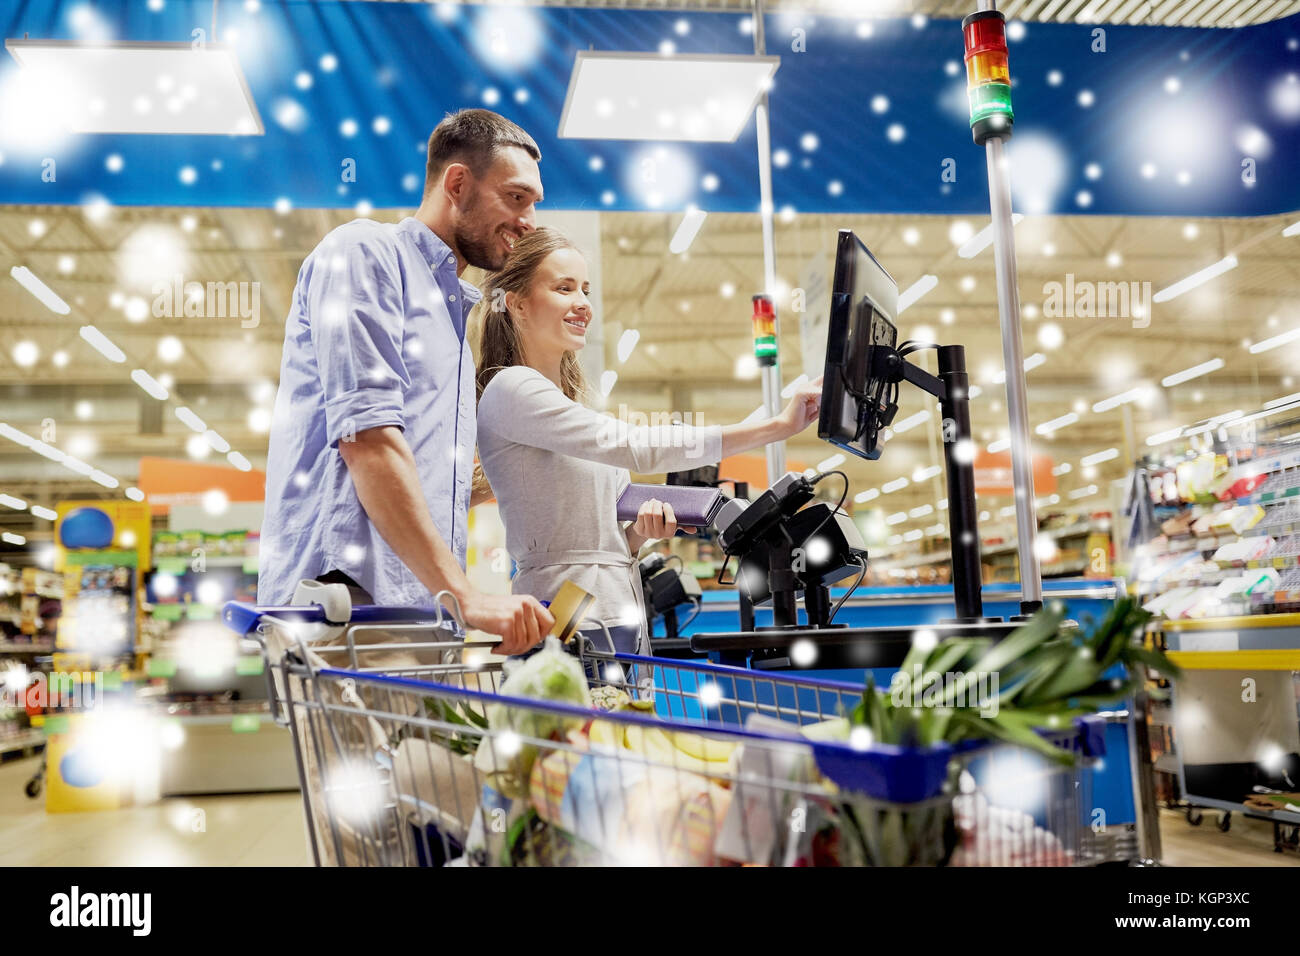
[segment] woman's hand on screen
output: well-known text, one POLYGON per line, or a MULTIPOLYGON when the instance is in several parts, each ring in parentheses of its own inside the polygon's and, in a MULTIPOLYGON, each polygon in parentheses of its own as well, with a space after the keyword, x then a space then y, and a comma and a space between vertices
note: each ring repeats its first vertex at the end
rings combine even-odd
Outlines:
POLYGON ((796 391, 778 417, 778 421, 782 424, 785 437, 791 437, 801 432, 819 418, 822 384, 822 375, 818 378, 803 385, 796 391))

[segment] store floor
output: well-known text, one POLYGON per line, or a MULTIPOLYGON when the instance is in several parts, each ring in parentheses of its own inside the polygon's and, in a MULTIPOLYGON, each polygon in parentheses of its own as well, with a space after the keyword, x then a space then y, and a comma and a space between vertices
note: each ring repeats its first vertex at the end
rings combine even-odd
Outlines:
POLYGON ((301 799, 297 792, 248 795, 224 795, 168 798, 154 805, 99 812, 46 814, 43 796, 32 800, 24 794, 24 785, 40 765, 40 757, 8 762, 0 766, 0 865, 99 866, 103 865, 224 866, 306 865, 308 861, 301 799))
MULTIPOLYGON (((39 757, 0 765, 0 866, 60 865, 265 866, 302 866, 308 863, 300 797, 295 793, 167 798, 156 805, 103 812, 46 814, 43 799, 27 799, 22 788, 39 765, 39 757)), ((1161 811, 1161 829, 1166 866, 1300 866, 1300 853, 1272 853, 1272 829, 1267 823, 1234 816, 1230 833, 1222 833, 1214 826, 1218 816, 1207 812, 1200 827, 1190 827, 1181 813, 1161 811)))

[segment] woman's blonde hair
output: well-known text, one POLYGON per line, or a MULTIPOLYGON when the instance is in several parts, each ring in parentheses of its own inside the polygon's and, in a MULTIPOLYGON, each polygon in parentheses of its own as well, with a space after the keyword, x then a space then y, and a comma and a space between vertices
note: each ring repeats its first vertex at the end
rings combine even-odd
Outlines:
MULTIPOLYGON (((538 227, 522 236, 515 244, 504 266, 498 271, 487 276, 484 287, 482 328, 480 334, 479 367, 477 375, 477 396, 481 398, 483 391, 496 374, 506 368, 526 364, 520 332, 505 304, 507 292, 526 297, 531 292, 539 266, 552 252, 566 248, 579 250, 563 233, 551 227, 538 227)), ((588 389, 576 352, 566 351, 561 360, 561 390, 572 401, 581 401, 586 397, 588 389)))

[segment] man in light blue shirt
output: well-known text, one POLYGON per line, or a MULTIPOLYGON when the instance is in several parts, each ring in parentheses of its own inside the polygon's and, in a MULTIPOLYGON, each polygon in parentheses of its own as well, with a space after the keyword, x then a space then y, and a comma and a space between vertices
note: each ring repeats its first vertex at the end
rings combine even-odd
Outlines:
POLYGON ((265 605, 289 604, 300 579, 342 581, 363 601, 388 606, 433 606, 435 593, 446 589, 457 597, 468 624, 503 638, 502 653, 517 654, 538 643, 554 621, 533 597, 484 595, 471 587, 464 573, 468 509, 480 496, 471 490, 476 430, 475 369, 465 333, 467 317, 480 292, 459 277, 467 266, 500 269, 515 240, 534 225, 535 203, 542 199, 538 147, 524 130, 490 110, 463 110, 442 120, 430 138, 424 198, 414 216, 392 225, 359 219, 333 230, 303 262, 291 301, 268 454, 265 521, 262 529, 258 601, 265 605))

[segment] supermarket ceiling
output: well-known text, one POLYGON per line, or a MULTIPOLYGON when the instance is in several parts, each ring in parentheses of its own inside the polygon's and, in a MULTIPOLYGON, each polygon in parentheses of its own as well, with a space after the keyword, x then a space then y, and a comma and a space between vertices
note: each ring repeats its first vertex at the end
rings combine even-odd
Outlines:
MULTIPOLYGON (((265 130, 261 135, 66 134, 58 130, 59 84, 33 84, 12 54, 0 61, 0 203, 80 204, 100 198, 117 205, 354 207, 360 201, 378 208, 412 206, 422 184, 424 140, 443 112, 467 105, 491 105, 526 126, 541 144, 548 205, 556 209, 677 210, 692 202, 712 212, 750 212, 758 205, 753 119, 734 143, 666 143, 560 139, 556 131, 577 50, 683 53, 752 53, 750 20, 732 0, 660 7, 573 5, 478 6, 449 3, 287 2, 218 3, 216 37, 234 50, 265 130)), ((1018 120, 1012 146, 1017 206, 1027 214, 1268 216, 1300 208, 1300 182, 1289 167, 1300 146, 1300 20, 1297 3, 1243 0, 1035 0, 1004 5, 1013 19, 1011 60, 1018 120)), ((768 51, 782 58, 771 95, 775 203, 801 212, 973 214, 988 208, 983 158, 967 133, 960 32, 954 19, 975 4, 890 0, 870 4, 841 2, 779 6, 765 21, 768 51), (861 8, 885 13, 877 19, 841 15, 861 8)), ((213 4, 206 0, 66 0, 9 4, 0 18, 7 39, 185 43, 211 39, 213 4)), ((163 90, 137 108, 181 125, 187 106, 175 91, 163 90)))

